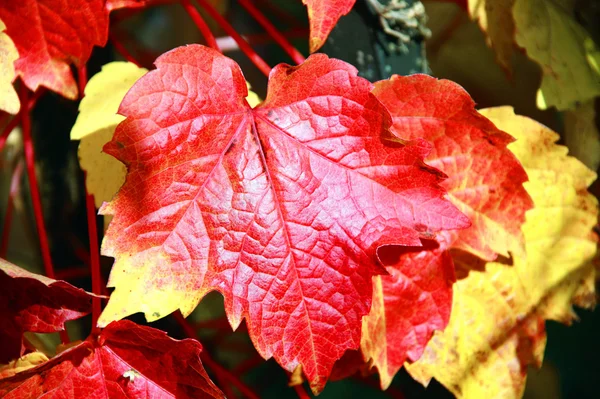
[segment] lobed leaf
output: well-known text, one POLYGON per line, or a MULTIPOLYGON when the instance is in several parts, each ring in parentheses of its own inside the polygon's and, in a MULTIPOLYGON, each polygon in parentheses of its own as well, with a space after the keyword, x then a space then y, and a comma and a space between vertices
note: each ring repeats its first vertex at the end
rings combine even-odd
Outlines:
POLYGON ((0 18, 6 25, 6 32, 13 41, 18 51, 19 57, 15 62, 16 76, 20 77, 30 90, 36 91, 41 85, 74 101, 78 95, 78 89, 70 68, 71 63, 80 68, 85 65, 90 56, 93 46, 104 46, 108 38, 109 11, 117 8, 131 6, 141 2, 141 0, 96 0, 20 0, 0 2, 0 18))
POLYGON ((272 71, 266 100, 253 110, 246 104, 247 86, 237 64, 212 49, 192 44, 167 53, 156 60, 157 69, 142 77, 127 94, 118 112, 127 117, 104 150, 128 165, 127 180, 112 202, 103 206, 101 213, 114 215, 102 245, 102 253, 116 258, 108 285, 116 288, 99 321, 99 325, 142 311, 150 322, 179 309, 187 316, 203 296, 215 289, 223 294, 230 323, 235 329, 245 317, 251 338, 263 358, 273 357, 290 372, 301 366, 316 393, 322 389, 334 363, 346 350, 359 347, 361 317, 368 313, 372 294, 372 276, 385 272, 377 263, 376 248, 385 244, 420 245, 420 237, 430 237, 438 231, 468 226, 468 219, 443 198, 444 191, 437 185, 442 175, 421 163, 428 150, 422 145, 384 145, 381 135, 389 135, 389 113, 370 92, 372 85, 358 76, 354 66, 316 54, 296 68, 281 64, 272 71))
POLYGON ((534 208, 528 211, 523 229, 526 246, 526 256, 513 256, 513 266, 490 262, 483 273, 474 272, 456 284, 452 315, 446 331, 436 333, 419 361, 407 366, 409 374, 425 385, 433 376, 458 397, 520 397, 523 391, 528 364, 541 365, 545 341, 544 322, 547 318, 569 323, 573 318, 571 306, 573 302, 585 306, 593 305, 595 270, 590 261, 596 252, 597 240, 591 231, 598 217, 598 202, 586 189, 597 176, 574 158, 568 157, 566 147, 556 145, 559 136, 542 125, 528 118, 515 115, 510 107, 498 107, 480 111, 499 127, 511 133, 517 140, 509 147, 523 164, 529 176, 529 181, 524 185, 534 202, 534 208))
POLYGON ((537 96, 537 106, 542 109, 554 106, 559 110, 571 109, 577 102, 585 102, 600 95, 600 51, 589 34, 574 18, 572 7, 573 2, 568 0, 515 0, 513 11, 515 22, 517 44, 525 49, 528 56, 542 66, 543 78, 537 96))
POLYGON ((382 388, 386 389, 406 360, 415 361, 420 357, 435 330, 443 330, 449 321, 452 302, 452 285, 455 280, 454 265, 448 249, 458 249, 487 260, 494 260, 497 255, 523 254, 523 238, 520 228, 525 219, 525 212, 532 207, 532 200, 522 186, 527 177, 523 167, 506 146, 514 140, 509 135, 499 130, 488 120, 477 113, 473 100, 461 87, 450 81, 436 79, 426 75, 414 75, 407 77, 397 76, 376 83, 373 93, 386 106, 392 117, 392 134, 403 140, 425 139, 433 146, 425 161, 450 176, 441 183, 448 191, 450 200, 471 219, 473 225, 469 229, 438 234, 436 242, 429 241, 426 247, 411 249, 400 247, 386 247, 380 256, 384 256, 389 275, 376 277, 373 303, 369 316, 364 319, 361 348, 364 360, 378 369, 382 388))
POLYGON ((64 281, 55 280, 28 272, 0 258, 0 287, 4 287, 0 292, 0 363, 5 363, 22 355, 22 348, 23 332, 49 333, 64 330, 64 325, 66 321, 77 319, 91 312, 91 303, 94 295, 83 290, 75 287, 64 281))
POLYGON ((0 396, 7 398, 34 398, 45 397, 49 391, 55 397, 76 398, 212 398, 224 398, 224 396, 210 380, 200 361, 201 344, 197 341, 190 339, 178 341, 167 336, 165 332, 125 320, 112 323, 105 328, 97 338, 90 337, 80 344, 63 352, 50 360, 36 367, 19 372, 11 377, 0 379, 0 396))

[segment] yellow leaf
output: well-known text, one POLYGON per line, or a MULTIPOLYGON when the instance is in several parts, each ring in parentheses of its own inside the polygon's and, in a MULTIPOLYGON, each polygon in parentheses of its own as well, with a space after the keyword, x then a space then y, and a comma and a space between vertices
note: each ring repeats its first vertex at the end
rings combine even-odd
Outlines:
POLYGON ((593 170, 597 170, 600 165, 600 133, 596 124, 596 114, 593 101, 578 105, 576 108, 564 112, 565 130, 565 141, 572 155, 576 157, 593 170))
POLYGON ((4 32, 6 28, 5 24, 0 19, 0 110, 5 111, 11 114, 17 114, 20 109, 20 104, 18 96, 12 84, 15 77, 14 61, 16 61, 19 57, 18 50, 8 35, 4 32))
POLYGON ((516 43, 525 49, 529 57, 541 66, 543 73, 542 83, 537 95, 538 108, 545 109, 553 106, 560 110, 571 108, 575 103, 587 101, 600 94, 600 53, 587 31, 574 20, 571 0, 516 0, 513 9, 516 31, 516 43))
POLYGON ((12 361, 8 364, 0 366, 0 379, 8 378, 16 374, 26 370, 37 366, 47 361, 48 361, 48 357, 42 352, 35 351, 30 353, 26 354, 18 359, 12 361))
MULTIPOLYGON (((112 62, 103 66, 102 70, 91 78, 85 89, 85 97, 81 102, 79 108, 80 113, 71 132, 71 140, 81 140, 79 151, 80 166, 86 173, 86 185, 88 192, 94 195, 95 205, 99 208, 104 201, 110 201, 124 182, 126 174, 126 167, 116 159, 102 152, 103 145, 111 140, 117 125, 125 118, 117 113, 120 104, 127 92, 136 81, 148 71, 128 62, 112 62)), ((247 99, 251 106, 255 106, 261 101, 254 92, 249 91, 247 99)))
POLYGON ((148 71, 128 62, 113 62, 103 66, 102 70, 91 78, 85 89, 85 97, 81 102, 79 108, 80 113, 71 132, 71 140, 81 140, 79 148, 79 156, 81 168, 86 172, 86 185, 88 192, 94 195, 96 207, 100 207, 104 201, 110 201, 125 180, 126 167, 113 157, 103 153, 102 148, 112 137, 116 126, 125 118, 117 113, 118 108, 125 94, 138 79, 148 71))
POLYGON ((511 59, 513 52, 515 27, 512 12, 512 7, 515 0, 468 0, 468 8, 471 19, 478 21, 479 26, 486 35, 486 43, 495 50, 497 60, 506 71, 511 71, 511 59))
POLYGON ((524 184, 534 201, 534 208, 527 212, 523 229, 526 245, 526 257, 514 257, 512 266, 491 262, 487 264, 485 272, 473 272, 454 286, 454 299, 450 323, 444 332, 436 333, 419 361, 407 366, 409 374, 425 385, 433 376, 457 396, 467 398, 517 398, 522 396, 528 364, 541 365, 545 341, 544 322, 547 318, 569 323, 573 318, 572 303, 589 306, 593 304, 593 285, 595 270, 590 262, 596 251, 596 242, 592 229, 598 216, 598 202, 586 189, 597 176, 575 158, 567 156, 567 147, 556 145, 558 135, 544 126, 526 117, 515 115, 511 107, 497 107, 480 111, 501 129, 506 131, 518 140, 508 146, 526 168, 530 181, 524 184))

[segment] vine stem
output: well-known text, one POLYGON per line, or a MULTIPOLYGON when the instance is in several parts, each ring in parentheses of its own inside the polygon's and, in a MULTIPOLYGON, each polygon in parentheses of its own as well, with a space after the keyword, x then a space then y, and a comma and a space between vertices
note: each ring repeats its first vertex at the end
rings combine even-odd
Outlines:
POLYGON ((268 77, 270 73, 271 69, 270 67, 239 33, 229 24, 226 19, 222 17, 216 9, 206 0, 197 0, 200 5, 226 33, 234 39, 240 48, 240 49, 263 74, 268 77))
MULTIPOLYGON (((2 151, 10 134, 14 129, 21 121, 20 114, 11 119, 5 127, 0 135, 0 151, 2 151)), ((26 107, 21 100, 21 112, 28 112, 34 107, 41 95, 46 92, 46 88, 39 88, 29 100, 26 107)))
POLYGON ((300 385, 295 385, 294 388, 299 398, 300 399, 310 399, 310 395, 307 393, 302 384, 298 384, 300 385))
MULTIPOLYGON (((23 82, 19 90, 19 95, 22 107, 20 114, 21 125, 23 133, 25 160, 34 214, 40 245, 45 272, 46 276, 55 279, 55 273, 51 257, 46 228, 45 227, 41 199, 35 169, 35 155, 32 137, 31 127, 30 112, 33 107, 32 103, 30 107, 30 94, 29 90, 23 82)), ((62 343, 66 344, 70 341, 66 329, 59 332, 62 343)))
POLYGON ((238 2, 265 30, 275 41, 292 59, 297 64, 302 64, 305 60, 304 56, 292 45, 290 43, 283 34, 276 29, 276 28, 254 4, 249 0, 238 0, 238 2))
MULTIPOLYGON (((205 349, 203 348, 200 356, 203 363, 213 371, 218 379, 235 387, 246 397, 250 399, 259 399, 259 396, 245 384, 235 375, 215 361, 205 349)), ((181 327, 188 338, 197 339, 197 334, 195 330, 187 320, 183 316, 180 311, 175 311, 173 315, 176 321, 181 327)))
POLYGON ((0 242, 0 258, 6 258, 12 222, 15 199, 18 193, 20 182, 23 172, 24 165, 22 161, 19 161, 13 172, 11 180, 9 195, 7 205, 1 239, 0 242))
MULTIPOLYGON (((88 223, 88 231, 90 246, 90 267, 92 283, 92 292, 98 295, 102 295, 102 287, 100 273, 100 265, 98 239, 96 217, 96 210, 94 202, 94 196, 88 193, 86 187, 86 211, 88 223)), ((92 329, 96 330, 97 328, 96 324, 101 312, 101 298, 97 297, 93 297, 92 302, 92 329)))
POLYGON ((192 5, 190 0, 181 0, 180 4, 185 10, 191 18, 194 23, 197 27, 204 38, 208 46, 220 52, 221 51, 214 36, 209 27, 204 20, 196 8, 192 5))
MULTIPOLYGON (((102 295, 102 290, 98 238, 96 212, 94 201, 94 196, 88 192, 86 184, 85 189, 86 212, 88 227, 88 232, 90 252, 90 271, 92 283, 92 292, 97 295, 102 295)), ((98 331, 96 324, 102 310, 101 299, 95 296, 92 300, 92 330, 98 331)), ((85 94, 85 88, 87 84, 87 67, 84 65, 78 68, 78 82, 80 97, 81 101, 85 94)))
POLYGON ((134 57, 113 32, 109 33, 110 42, 121 56, 127 61, 133 63, 138 67, 142 67, 141 63, 134 57))

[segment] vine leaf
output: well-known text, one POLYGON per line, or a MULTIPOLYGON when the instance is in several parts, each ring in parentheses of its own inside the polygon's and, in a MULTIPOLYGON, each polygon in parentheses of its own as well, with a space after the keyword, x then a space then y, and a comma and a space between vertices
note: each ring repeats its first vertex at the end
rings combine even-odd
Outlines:
POLYGON ((124 165, 113 157, 102 152, 102 147, 111 140, 117 125, 126 118, 117 114, 119 105, 126 93, 137 80, 147 72, 146 68, 141 68, 130 62, 113 62, 103 66, 101 71, 90 79, 85 89, 85 96, 79 106, 79 115, 71 131, 71 140, 81 140, 79 147, 79 159, 82 170, 86 172, 85 179, 87 191, 94 196, 96 207, 100 207, 105 201, 110 201, 125 181, 126 169, 124 165))
POLYGON ((455 284, 455 294, 451 318, 445 332, 436 332, 419 361, 407 366, 409 374, 425 385, 433 376, 458 397, 522 397, 528 365, 541 365, 546 338, 543 321, 551 319, 569 323, 573 320, 572 302, 582 306, 593 306, 595 298, 594 290, 595 270, 590 261, 596 252, 597 239, 591 231, 598 217, 598 202, 586 189, 597 176, 579 161, 567 155, 566 147, 556 145, 559 136, 542 125, 528 118, 516 115, 509 106, 481 110, 482 114, 489 118, 500 128, 508 132, 518 140, 508 146, 523 164, 530 178, 524 185, 534 202, 534 208, 527 212, 523 230, 526 246, 526 256, 513 256, 513 266, 492 262, 487 263, 485 272, 473 272, 455 284))
POLYGON ((247 103, 247 84, 237 64, 212 49, 193 44, 170 51, 156 60, 157 69, 143 76, 127 94, 118 111, 128 118, 118 126, 112 141, 103 149, 127 165, 127 180, 112 202, 102 206, 101 213, 114 215, 102 245, 103 254, 116 258, 108 285, 116 288, 98 323, 102 326, 136 312, 143 312, 150 322, 179 309, 187 316, 207 293, 216 289, 224 295, 229 322, 235 329, 245 317, 251 338, 263 358, 273 357, 290 372, 301 366, 315 393, 323 388, 334 362, 347 350, 359 347, 361 318, 368 313, 372 295, 372 276, 386 272, 377 262, 376 248, 388 244, 419 246, 421 237, 432 237, 437 231, 467 227, 470 221, 448 201, 439 185, 443 175, 421 162, 427 151, 425 143, 384 145, 381 136, 389 135, 390 115, 371 93, 372 86, 350 65, 318 53, 298 67, 279 65, 271 72, 266 100, 253 110, 247 103))
POLYGON ((64 281, 58 281, 39 275, 31 273, 0 258, 0 286, 3 287, 0 296, 0 363, 6 363, 21 356, 23 345, 23 332, 51 333, 64 330, 64 322, 71 320, 75 320, 91 312, 92 294, 75 287, 64 281))
POLYGON ((6 26, 2 20, 0 20, 0 110, 13 114, 17 114, 20 109, 20 102, 17 93, 12 85, 15 75, 14 61, 18 59, 19 54, 12 40, 4 31, 6 30, 6 26))
POLYGON ((36 398, 41 397, 48 391, 59 397, 88 398, 224 398, 222 392, 211 382, 200 361, 201 345, 198 341, 190 339, 178 341, 167 336, 165 332, 152 328, 138 325, 130 321, 125 320, 112 323, 102 330, 99 337, 91 337, 36 367, 21 371, 8 378, 0 379, 0 396, 36 398))
POLYGON ((565 143, 573 156, 582 161, 588 167, 593 170, 597 170, 600 166, 600 132, 596 122, 597 118, 594 101, 590 101, 586 103, 578 104, 575 108, 565 111, 564 115, 565 131, 565 143))
POLYGON ((341 17, 349 13, 357 0, 302 0, 303 4, 307 6, 310 28, 310 34, 309 45, 311 53, 315 52, 322 47, 330 33, 341 17))
POLYGON ((564 0, 547 1, 543 0, 515 0, 513 11, 515 22, 517 44, 525 49, 529 57, 542 67, 543 77, 537 96, 537 106, 542 109, 554 106, 559 110, 571 108, 577 103, 589 101, 600 94, 600 51, 587 31, 575 20, 572 8, 573 2, 564 0))
POLYGON ((6 33, 14 41, 20 57, 15 61, 16 76, 20 77, 30 90, 36 91, 39 86, 43 86, 69 99, 77 99, 78 89, 70 68, 71 63, 78 67, 85 65, 90 56, 93 46, 104 46, 108 38, 109 10, 139 2, 131 0, 127 1, 109 1, 108 5, 105 0, 24 0, 20 1, 3 1, 0 5, 0 18, 6 25, 6 33))
POLYGON ((466 91, 457 84, 448 80, 439 80, 426 75, 416 75, 405 77, 395 75, 388 80, 379 82, 375 85, 374 94, 389 110, 393 119, 392 131, 395 136, 405 140, 424 139, 431 144, 432 150, 426 158, 427 164, 435 167, 451 177, 441 183, 446 190, 451 201, 472 220, 471 228, 453 232, 447 241, 451 247, 467 252, 485 260, 495 260, 498 254, 507 257, 512 253, 522 255, 524 241, 521 226, 525 220, 525 213, 534 205, 523 184, 528 178, 522 165, 506 146, 515 140, 508 134, 500 130, 489 120, 476 111, 474 102, 466 91))
POLYGON ((487 44, 494 49, 499 64, 510 74, 512 67, 512 57, 514 50, 515 38, 514 40, 515 25, 512 10, 515 0, 468 0, 468 10, 471 19, 477 21, 481 29, 485 33, 487 44))
POLYGON ((364 361, 378 369, 382 388, 386 389, 406 360, 415 361, 420 357, 435 330, 444 330, 449 320, 452 303, 452 285, 455 280, 454 265, 449 249, 459 250, 486 260, 495 260, 498 254, 508 257, 512 254, 522 255, 524 239, 520 228, 525 220, 525 213, 533 204, 523 185, 528 177, 519 161, 506 147, 513 139, 476 111, 474 101, 460 86, 450 81, 436 79, 426 75, 400 76, 395 75, 388 80, 377 82, 372 93, 389 109, 393 123, 390 131, 403 141, 424 139, 433 147, 425 161, 450 176, 440 184, 448 191, 449 199, 472 220, 472 227, 463 230, 439 233, 436 241, 427 241, 423 247, 407 248, 390 246, 379 250, 389 275, 375 277, 373 304, 369 316, 363 320, 363 332, 361 346, 364 361))

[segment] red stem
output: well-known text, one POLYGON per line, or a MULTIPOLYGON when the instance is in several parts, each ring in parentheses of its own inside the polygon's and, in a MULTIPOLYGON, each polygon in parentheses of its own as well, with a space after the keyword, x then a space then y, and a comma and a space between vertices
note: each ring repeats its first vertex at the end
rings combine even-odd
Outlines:
MULTIPOLYGON (((96 217, 96 210, 94 202, 94 196, 88 193, 86 188, 86 206, 88 225, 88 231, 90 246, 90 264, 92 284, 92 292, 98 295, 102 294, 102 289, 99 253, 96 217)), ((101 312, 101 299, 95 296, 92 300, 92 328, 96 329, 96 323, 101 312)))
POLYGON ((20 118, 16 116, 12 118, 12 119, 5 127, 0 136, 0 151, 2 151, 10 134, 14 129, 20 122, 20 118))
POLYGON ((0 257, 6 258, 8 247, 14 207, 14 202, 19 190, 20 181, 22 176, 24 165, 22 161, 19 161, 13 172, 10 188, 7 206, 2 234, 0 248, 0 257))
MULTIPOLYGON (((204 348, 201 354, 201 359, 203 363, 213 371, 219 380, 225 381, 234 386, 244 395, 248 398, 253 399, 259 399, 259 396, 248 387, 235 375, 211 358, 207 351, 204 348)), ((189 322, 184 318, 180 311, 175 311, 173 315, 176 321, 182 328, 185 334, 190 338, 197 339, 197 335, 196 332, 189 322)))
POLYGON ((196 8, 191 4, 190 0, 181 0, 181 4, 201 33, 205 40, 208 46, 220 52, 220 49, 213 34, 208 26, 196 8))
MULTIPOLYGON (((2 151, 9 135, 14 129, 21 121, 20 115, 19 115, 12 118, 11 120, 5 127, 0 135, 0 151, 2 151)), ((20 106, 22 107, 21 112, 30 112, 37 102, 41 96, 45 93, 47 89, 40 87, 29 100, 26 107, 22 105, 20 106)))
MULTIPOLYGON (((88 226, 88 232, 90 252, 90 270, 92 282, 92 293, 99 295, 102 293, 102 289, 100 264, 98 240, 97 227, 96 211, 93 194, 89 194, 86 186, 86 193, 85 197, 86 207, 86 211, 88 226)), ((98 331, 96 324, 101 312, 101 299, 95 296, 92 300, 92 330, 98 331)), ((87 69, 85 65, 78 69, 78 79, 80 99, 83 99, 87 82, 87 69)))
POLYGON ((289 55, 296 64, 302 64, 305 60, 304 56, 287 40, 265 16, 250 0, 238 0, 239 4, 255 19, 285 52, 289 55))
POLYGON ((224 31, 234 39, 240 48, 240 49, 254 64, 265 76, 269 76, 271 69, 267 63, 260 57, 242 36, 238 34, 236 30, 231 26, 207 0, 197 0, 200 5, 215 21, 224 31))
MULTIPOLYGON (((35 155, 31 131, 30 117, 29 112, 33 106, 30 102, 29 91, 25 84, 22 84, 19 91, 21 104, 27 104, 27 106, 23 106, 20 113, 21 125, 23 133, 24 148, 25 158, 33 208, 45 272, 46 276, 50 278, 55 278, 55 274, 50 252, 46 229, 44 224, 44 220, 42 206, 35 169, 35 155)), ((60 333, 62 343, 68 343, 69 339, 67 331, 63 329, 60 333)))
POLYGON ((303 384, 298 384, 300 385, 295 385, 294 388, 299 398, 300 399, 310 399, 310 395, 308 394, 304 388, 303 384))
MULTIPOLYGON (((46 232, 40 195, 35 170, 35 155, 31 133, 31 127, 28 107, 23 107, 21 114, 21 124, 23 132, 24 148, 27 171, 31 194, 34 214, 38 233, 44 266, 46 275, 51 278, 55 278, 55 274, 50 254, 49 245, 46 232)), ((20 89, 21 104, 28 104, 29 96, 29 91, 25 85, 22 85, 20 89)))
POLYGON ((120 55, 127 61, 134 63, 137 67, 142 67, 141 63, 137 61, 137 60, 127 49, 120 41, 112 31, 109 36, 111 43, 120 55))

